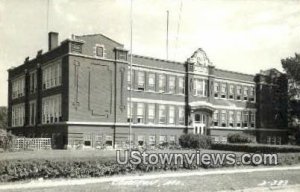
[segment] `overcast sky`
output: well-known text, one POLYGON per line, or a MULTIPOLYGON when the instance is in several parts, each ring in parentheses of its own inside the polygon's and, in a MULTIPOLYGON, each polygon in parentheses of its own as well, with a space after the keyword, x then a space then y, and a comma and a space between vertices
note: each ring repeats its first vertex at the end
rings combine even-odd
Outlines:
MULTIPOLYGON (((253 74, 258 73, 261 69, 276 68, 282 71, 280 59, 291 56, 296 52, 300 53, 300 1, 289 1, 285 0, 279 1, 244 1, 240 0, 222 1, 196 1, 183 0, 181 9, 181 0, 133 0, 133 53, 166 59, 166 11, 169 10, 169 59, 183 62, 199 47, 203 48, 214 65, 219 68, 253 74)), ((0 105, 7 105, 7 69, 22 64, 27 55, 33 58, 40 49, 47 50, 47 31, 54 31, 59 32, 59 41, 74 35, 101 33, 125 45, 126 49, 130 47, 130 0, 49 0, 49 18, 47 23, 47 0, 0 0, 0 105)))

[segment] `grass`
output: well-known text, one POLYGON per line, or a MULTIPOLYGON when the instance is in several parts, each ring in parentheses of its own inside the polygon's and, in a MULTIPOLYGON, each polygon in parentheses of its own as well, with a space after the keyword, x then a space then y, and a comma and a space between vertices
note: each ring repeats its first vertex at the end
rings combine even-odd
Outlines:
MULTIPOLYGON (((0 161, 7 160, 44 160, 42 159, 51 160, 65 160, 74 159, 72 160, 97 159, 99 158, 104 159, 116 159, 116 151, 114 150, 40 150, 38 151, 24 151, 10 152, 6 152, 0 153, 0 161)), ((191 153, 196 151, 194 150, 156 150, 154 151, 148 151, 146 152, 157 153, 191 153)), ((205 149, 201 149, 200 152, 203 153, 230 153, 230 151, 211 150, 205 149)), ((243 154, 240 152, 231 152, 237 154, 243 154)))
POLYGON ((41 150, 39 151, 26 151, 10 152, 6 152, 0 153, 0 161, 7 160, 44 160, 42 159, 51 160, 67 160, 71 159, 76 160, 76 159, 80 160, 89 159, 99 159, 97 158, 106 159, 110 159, 114 158, 115 160, 116 152, 113 150, 108 150, 104 151, 96 150, 41 150))

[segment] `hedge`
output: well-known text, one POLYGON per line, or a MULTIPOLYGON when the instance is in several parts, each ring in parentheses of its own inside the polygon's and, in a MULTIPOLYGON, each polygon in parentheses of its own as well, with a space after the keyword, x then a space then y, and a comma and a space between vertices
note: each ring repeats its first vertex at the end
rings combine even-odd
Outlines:
POLYGON ((182 148, 195 149, 200 149, 198 148, 206 149, 210 148, 211 144, 211 138, 207 136, 198 134, 187 133, 189 134, 184 134, 179 137, 179 144, 180 144, 182 148))
POLYGON ((287 153, 300 152, 300 147, 298 146, 293 146, 277 145, 279 146, 274 145, 254 144, 230 144, 226 143, 228 144, 213 144, 211 145, 211 149, 217 150, 232 151, 239 152, 258 153, 287 153))
POLYGON ((196 169, 200 167, 207 168, 215 168, 224 166, 222 165, 211 165, 207 166, 203 165, 197 165, 196 162, 189 164, 184 160, 182 164, 177 165, 173 163, 169 164, 160 164, 150 165, 142 164, 134 165, 129 163, 124 165, 120 165, 115 162, 117 161, 110 161, 104 162, 100 160, 76 160, 64 161, 46 160, 30 161, 32 160, 24 161, 15 160, 13 161, 0 161, 0 182, 7 182, 42 178, 46 179, 61 178, 82 178, 97 177, 131 173, 140 172, 161 171, 165 171, 170 170, 175 171, 179 169, 196 169))
POLYGON ((228 134, 228 142, 231 143, 251 143, 252 141, 250 137, 249 136, 249 135, 242 133, 236 133, 232 134, 228 134))

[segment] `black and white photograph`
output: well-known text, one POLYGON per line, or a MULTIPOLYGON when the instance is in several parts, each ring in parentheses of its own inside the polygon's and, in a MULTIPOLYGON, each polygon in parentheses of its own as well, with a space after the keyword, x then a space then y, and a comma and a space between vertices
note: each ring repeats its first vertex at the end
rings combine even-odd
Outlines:
POLYGON ((0 192, 138 192, 143 191, 186 192, 237 192, 268 191, 289 192, 300 191, 300 0, 60 0, 0 0, 0 192))

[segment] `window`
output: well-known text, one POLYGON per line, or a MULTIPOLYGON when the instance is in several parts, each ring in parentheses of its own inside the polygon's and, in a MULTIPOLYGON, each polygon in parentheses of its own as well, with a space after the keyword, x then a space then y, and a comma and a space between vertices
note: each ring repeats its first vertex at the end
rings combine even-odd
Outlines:
POLYGON ((20 104, 14 105, 12 107, 12 127, 24 126, 25 118, 25 107, 24 103, 20 104))
POLYGON ((216 110, 213 115, 213 120, 214 126, 219 126, 218 123, 219 112, 216 110))
POLYGON ((206 86, 207 86, 206 80, 198 79, 194 79, 194 96, 207 96, 206 86))
POLYGON ((21 76, 23 77, 20 77, 12 81, 12 99, 13 99, 21 97, 25 95, 25 76, 21 76))
POLYGON ((169 106, 169 122, 167 123, 172 124, 176 123, 175 122, 175 107, 173 106, 169 106))
POLYGON ((145 88, 145 72, 139 71, 138 72, 138 90, 144 90, 145 88))
POLYGON ((156 139, 155 135, 150 135, 149 138, 149 145, 155 145, 156 143, 156 139))
POLYGON ((178 116, 179 116, 178 120, 180 125, 184 125, 185 123, 185 112, 184 107, 180 106, 179 108, 178 106, 178 116))
POLYGON ((176 137, 172 135, 170 136, 169 137, 169 143, 172 145, 176 144, 176 137))
POLYGON ((96 56, 99 57, 103 58, 104 56, 104 46, 102 45, 97 45, 96 48, 96 56))
POLYGON ((132 69, 132 72, 129 68, 127 75, 127 82, 128 88, 130 91, 132 84, 134 71, 132 69))
POLYGON ((226 94, 227 90, 226 84, 221 84, 221 98, 226 98, 226 97, 227 92, 226 94))
POLYGON ((255 100, 255 91, 254 87, 251 87, 250 90, 249 97, 250 101, 254 102, 255 100))
POLYGON ((271 136, 267 136, 267 144, 271 144, 271 136))
POLYGON ((180 94, 184 94, 185 93, 184 86, 185 88, 184 83, 184 78, 183 77, 179 77, 178 80, 178 93, 180 94))
POLYGON ((237 86, 236 90, 237 92, 237 97, 236 98, 237 100, 241 100, 242 89, 241 86, 237 86))
POLYGON ((92 146, 92 142, 90 141, 92 141, 92 137, 91 134, 84 134, 83 136, 84 144, 85 146, 90 147, 92 146))
POLYGON ((53 123, 57 122, 62 121, 61 108, 61 95, 56 95, 52 96, 46 97, 42 99, 42 123, 44 124, 53 123))
POLYGON ((159 105, 159 123, 161 124, 165 124, 166 122, 166 109, 165 105, 159 105))
POLYGON ((248 99, 248 88, 246 87, 244 87, 243 95, 244 97, 244 101, 247 101, 248 99))
POLYGON ((195 122, 200 123, 201 119, 200 114, 195 114, 195 122))
POLYGON ((241 124, 242 114, 239 110, 237 113, 236 111, 236 125, 237 127, 241 127, 241 124))
POLYGON ((220 83, 216 82, 214 84, 214 97, 219 97, 219 84, 220 83))
POLYGON ((132 102, 130 106, 130 102, 128 102, 127 105, 127 122, 132 122, 132 118, 133 118, 132 114, 133 114, 134 105, 132 102))
POLYGON ((228 137, 225 136, 221 137, 221 143, 227 143, 227 138, 228 137))
POLYGON ((119 50, 118 53, 118 60, 128 61, 127 60, 127 53, 128 52, 119 50))
POLYGON ((159 76, 159 92, 165 92, 166 86, 166 79, 165 75, 161 74, 159 76))
POLYGON ((32 72, 30 74, 30 93, 34 93, 36 91, 37 85, 37 75, 36 71, 32 72))
POLYGON ((144 104, 142 103, 138 103, 137 106, 137 123, 144 123, 144 104))
POLYGON ((214 141, 215 143, 219 143, 220 141, 220 136, 214 136, 213 139, 214 137, 214 141))
POLYGON ((151 73, 148 75, 148 90, 153 91, 155 91, 155 74, 151 73))
POLYGON ((229 99, 234 99, 234 85, 230 85, 229 88, 229 99))
POLYGON ((249 112, 248 111, 244 111, 243 114, 243 127, 248 127, 249 116, 249 112))
POLYGON ((234 126, 234 112, 233 111, 229 111, 229 126, 232 127, 234 126))
POLYGON ((281 136, 277 136, 276 143, 277 145, 281 145, 282 136, 281 138, 281 136))
POLYGON ((276 136, 272 136, 271 139, 271 144, 276 144, 276 136))
POLYGON ((155 120, 155 104, 148 104, 148 123, 152 123, 153 124, 155 120))
POLYGON ((43 89, 47 89, 59 86, 61 85, 61 63, 56 63, 45 66, 42 70, 43 78, 43 89))
POLYGON ((113 144, 113 137, 109 135, 106 135, 105 140, 105 145, 110 146, 114 145, 113 144))
POLYGON ((138 135, 137 142, 138 140, 138 145, 141 146, 142 146, 146 143, 144 143, 145 141, 145 137, 142 135, 138 135))
POLYGON ((253 128, 255 127, 255 112, 253 111, 251 111, 250 120, 252 129, 253 128))
POLYGON ((29 121, 29 125, 35 125, 36 113, 36 101, 30 101, 29 106, 29 110, 30 114, 29 118, 30 117, 29 121))
POLYGON ((159 136, 159 144, 163 144, 163 143, 167 142, 167 137, 163 135, 159 136))
POLYGON ((175 93, 175 76, 170 76, 169 79, 169 86, 168 84, 169 88, 169 93, 175 93))
POLYGON ((226 112, 227 111, 223 110, 221 112, 221 125, 222 127, 226 127, 226 112))

